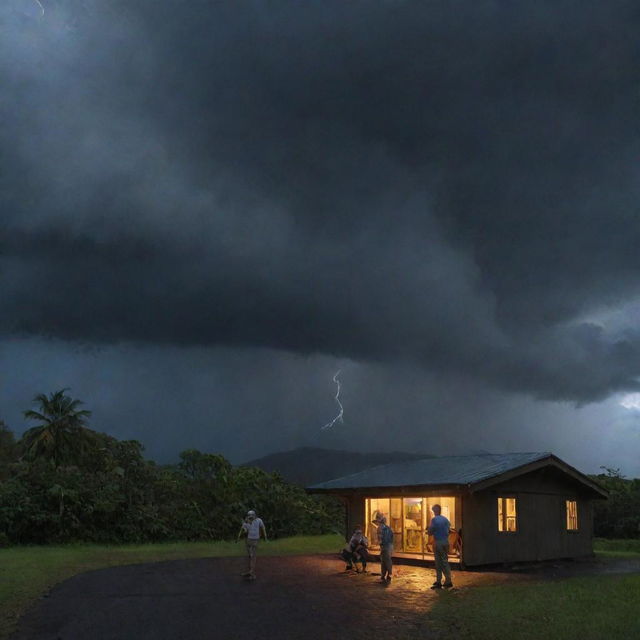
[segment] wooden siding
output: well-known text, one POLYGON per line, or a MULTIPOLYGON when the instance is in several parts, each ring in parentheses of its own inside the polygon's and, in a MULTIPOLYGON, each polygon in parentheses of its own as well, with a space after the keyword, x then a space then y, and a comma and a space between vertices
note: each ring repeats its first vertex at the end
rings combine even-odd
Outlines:
POLYGON ((459 486, 429 486, 365 488, 340 492, 346 506, 347 538, 358 524, 365 526, 365 502, 366 498, 457 496, 455 521, 462 530, 463 548, 463 563, 468 566, 534 561, 587 556, 592 554, 593 511, 592 500, 594 493, 590 488, 554 466, 546 466, 509 479, 474 492, 459 486), (517 501, 517 532, 499 532, 497 524, 497 497, 515 497, 517 501), (566 527, 566 500, 576 500, 578 508, 578 531, 568 531, 566 527))
POLYGON ((365 502, 363 497, 359 496, 351 496, 348 501, 348 528, 346 532, 346 538, 350 539, 353 531, 356 526, 359 525, 366 528, 365 515, 365 502))
POLYGON ((487 564, 533 561, 586 556, 592 554, 592 511, 591 502, 579 485, 551 469, 542 469, 517 477, 488 489, 465 496, 463 500, 463 529, 464 561, 467 566, 487 564), (517 532, 499 532, 497 524, 497 497, 516 497, 517 532), (566 531, 566 500, 576 500, 578 507, 578 531, 566 531))

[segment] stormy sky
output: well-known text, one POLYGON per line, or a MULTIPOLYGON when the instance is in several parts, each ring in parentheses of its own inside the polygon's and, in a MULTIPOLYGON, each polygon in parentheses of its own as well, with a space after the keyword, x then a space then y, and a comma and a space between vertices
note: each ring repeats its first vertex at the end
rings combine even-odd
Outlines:
POLYGON ((21 416, 35 394, 67 387, 93 411, 91 426, 121 438, 138 438, 155 460, 170 461, 188 446, 222 453, 236 463, 301 444, 368 451, 397 450, 450 453, 550 450, 587 472, 606 464, 640 476, 640 348, 640 220, 639 209, 640 5, 632 1, 334 0, 39 0, 6 0, 0 11, 0 416, 19 434, 28 426, 21 416), (345 422, 320 430, 336 413, 334 374, 339 369, 345 422))

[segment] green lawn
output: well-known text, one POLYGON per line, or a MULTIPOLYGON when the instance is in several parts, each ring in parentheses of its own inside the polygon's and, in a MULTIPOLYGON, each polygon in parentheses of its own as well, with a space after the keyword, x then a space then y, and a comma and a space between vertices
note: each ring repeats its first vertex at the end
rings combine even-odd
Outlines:
POLYGON ((640 555, 640 539, 610 539, 596 538, 594 541, 594 549, 598 555, 609 556, 623 556, 640 555))
MULTIPOLYGON (((443 594, 429 614, 430 625, 444 638, 483 640, 496 640, 508 637, 520 640, 602 640, 627 640, 640 637, 640 575, 602 576, 574 578, 564 580, 479 587, 443 594)), ((605 557, 640 557, 640 540, 611 540, 597 539, 594 544, 597 555, 605 557)))
POLYGON ((467 591, 444 593, 429 614, 430 625, 444 638, 483 640, 500 640, 507 637, 522 640, 627 640, 640 637, 640 575, 635 575, 565 579, 561 581, 479 587, 467 591))
MULTIPOLYGON (((78 573, 106 567, 177 559, 242 555, 246 552, 242 543, 227 542, 173 543, 118 546, 93 545, 37 546, 0 549, 0 639, 4 639, 13 631, 17 619, 33 601, 46 592, 54 585, 78 573)), ((345 542, 341 535, 325 535, 281 539, 262 543, 260 555, 280 555, 337 552, 345 542)))

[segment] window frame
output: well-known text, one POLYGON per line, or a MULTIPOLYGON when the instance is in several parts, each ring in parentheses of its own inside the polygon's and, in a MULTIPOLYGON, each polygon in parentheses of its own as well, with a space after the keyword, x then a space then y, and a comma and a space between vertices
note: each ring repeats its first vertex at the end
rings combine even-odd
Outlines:
POLYGON ((506 495, 498 495, 496 503, 496 513, 497 533, 500 534, 508 534, 513 535, 519 533, 518 512, 518 499, 516 495, 512 494, 506 495), (507 525, 507 521, 509 517, 507 514, 507 500, 514 500, 514 514, 515 530, 508 530, 507 525), (502 520, 500 517, 502 509, 502 520), (500 526, 504 527, 501 530, 500 526))
POLYGON ((578 510, 578 503, 577 499, 565 499, 565 529, 567 533, 578 533, 580 530, 580 522, 578 510), (575 512, 574 516, 570 516, 570 510, 569 506, 571 503, 575 505, 575 512), (575 528, 570 528, 570 519, 571 517, 575 518, 575 528))

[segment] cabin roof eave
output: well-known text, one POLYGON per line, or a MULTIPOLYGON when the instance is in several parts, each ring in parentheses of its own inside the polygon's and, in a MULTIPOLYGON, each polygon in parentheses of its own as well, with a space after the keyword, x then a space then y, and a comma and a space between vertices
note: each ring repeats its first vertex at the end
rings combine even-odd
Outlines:
POLYGON ((560 470, 577 481, 582 484, 600 499, 607 499, 609 495, 608 491, 587 476, 550 453, 548 457, 535 461, 507 471, 501 474, 470 484, 470 491, 474 493, 519 476, 543 468, 551 466, 560 470))

